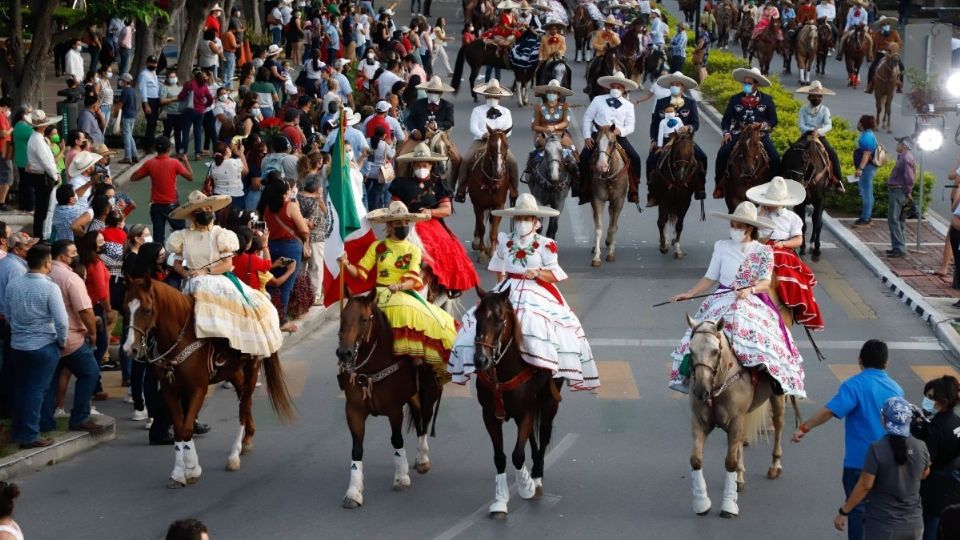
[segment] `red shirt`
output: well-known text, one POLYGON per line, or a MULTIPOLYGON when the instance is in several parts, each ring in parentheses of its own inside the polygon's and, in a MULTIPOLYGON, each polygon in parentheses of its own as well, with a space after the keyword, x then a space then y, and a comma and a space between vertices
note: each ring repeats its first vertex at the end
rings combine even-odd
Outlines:
POLYGON ((258 272, 269 272, 272 265, 271 261, 253 254, 248 254, 244 253, 233 257, 234 274, 242 281, 256 290, 260 290, 261 286, 258 274, 258 272))
POLYGON ((107 268, 102 261, 98 260, 94 263, 87 265, 87 271, 86 284, 88 294, 92 303, 96 304, 104 300, 109 298, 109 273, 107 268))
POLYGON ((300 128, 296 126, 287 124, 283 128, 281 133, 290 140, 291 144, 294 149, 302 148, 305 143, 305 140, 302 132, 300 128))
POLYGON ((295 239, 294 231, 296 230, 292 219, 287 213, 287 209, 289 202, 285 200, 279 212, 275 213, 269 207, 264 210, 264 220, 270 232, 270 240, 284 240, 295 239))
POLYGON ((368 122, 366 128, 366 136, 369 138, 373 137, 377 127, 383 127, 385 132, 384 140, 390 143, 391 137, 391 129, 389 124, 384 117, 376 113, 368 122))
POLYGON ((184 175, 188 172, 181 161, 167 155, 156 157, 147 161, 142 167, 146 174, 151 180, 151 202, 157 204, 174 204, 178 202, 176 186, 176 175, 184 175))
POLYGON ((211 13, 207 18, 205 22, 204 29, 214 29, 217 37, 220 37, 221 28, 221 24, 219 19, 211 13))
MULTIPOLYGON (((12 139, 12 133, 5 136, 0 134, 0 159, 9 159, 12 155, 12 147, 11 143, 12 139), (10 156, 7 155, 9 152, 10 156)), ((9 120, 4 114, 0 114, 0 132, 5 131, 10 131, 12 128, 9 120)))

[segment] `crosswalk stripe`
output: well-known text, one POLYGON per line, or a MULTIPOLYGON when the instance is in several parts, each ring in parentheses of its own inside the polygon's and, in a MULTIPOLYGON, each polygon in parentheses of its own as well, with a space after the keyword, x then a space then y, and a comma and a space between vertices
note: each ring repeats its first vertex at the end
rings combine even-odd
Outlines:
POLYGON ((639 400, 639 392, 629 363, 625 361, 596 361, 602 386, 595 393, 599 400, 639 400))
POLYGON ((841 306, 850 319, 861 320, 872 320, 878 318, 876 313, 862 298, 856 291, 839 273, 828 261, 822 259, 817 262, 811 262, 810 265, 815 271, 818 281, 823 287, 831 298, 841 306))
POLYGON ((952 367, 947 365, 915 365, 917 366, 910 366, 914 373, 925 383, 931 380, 947 375, 960 379, 960 373, 952 367))
POLYGON ((829 367, 837 379, 842 382, 859 373, 860 373, 860 368, 858 364, 830 364, 829 367))

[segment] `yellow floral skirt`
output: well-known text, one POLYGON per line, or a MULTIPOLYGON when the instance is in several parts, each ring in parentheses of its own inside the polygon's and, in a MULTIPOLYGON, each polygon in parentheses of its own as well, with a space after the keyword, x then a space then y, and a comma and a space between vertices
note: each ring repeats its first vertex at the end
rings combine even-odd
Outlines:
POLYGON ((428 302, 415 293, 403 292, 392 293, 385 287, 378 286, 376 290, 379 308, 384 312, 393 330, 395 355, 421 359, 432 367, 440 383, 444 384, 451 379, 446 366, 457 332, 453 317, 438 307, 428 302))

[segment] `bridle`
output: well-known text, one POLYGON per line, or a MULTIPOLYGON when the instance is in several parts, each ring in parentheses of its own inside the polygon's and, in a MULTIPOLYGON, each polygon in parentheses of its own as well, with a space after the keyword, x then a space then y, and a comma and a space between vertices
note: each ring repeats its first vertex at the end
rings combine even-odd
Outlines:
MULTIPOLYGON (((340 375, 346 374, 349 382, 361 389, 362 399, 367 401, 371 410, 375 415, 378 411, 374 399, 374 384, 382 381, 399 370, 401 365, 401 360, 396 360, 388 366, 373 374, 359 372, 371 359, 379 344, 379 337, 373 336, 374 320, 375 314, 371 311, 370 315, 361 319, 359 336, 354 345, 351 354, 352 362, 338 359, 338 380, 340 375), (361 345, 373 341, 370 350, 361 362, 356 363, 361 345)), ((341 379, 341 389, 345 389, 341 379)))
MULTIPOLYGON (((707 370, 714 376, 721 375, 722 365, 720 358, 722 356, 724 348, 724 338, 721 330, 694 330, 691 334, 691 336, 698 334, 710 335, 718 340, 717 365, 712 365, 702 362, 691 362, 691 373, 698 368, 703 368, 707 370)), ((721 395, 737 380, 747 371, 742 369, 728 376, 719 387, 714 384, 711 389, 710 396, 706 401, 708 405, 712 407, 712 401, 721 395)))
MULTIPOLYGON (((617 179, 626 167, 626 160, 620 160, 620 166, 615 172, 610 167, 610 171, 606 174, 596 171, 597 158, 601 155, 606 155, 611 166, 614 162, 614 156, 619 154, 618 150, 619 146, 614 135, 609 150, 601 150, 599 146, 599 140, 595 145, 596 149, 592 167, 598 176, 596 179, 607 182, 617 179)), ((605 133, 603 136, 608 137, 605 133)), ((611 130, 610 134, 613 135, 611 130)))
MULTIPOLYGON (((557 141, 561 138, 556 134, 550 134, 545 137, 544 146, 544 156, 541 160, 538 166, 534 171, 537 179, 542 181, 537 183, 558 192, 566 188, 569 181, 569 174, 564 170, 562 158, 558 158, 550 157, 546 150, 546 146, 547 142, 557 141), (555 183, 549 176, 549 166, 553 163, 558 163, 559 169, 558 179, 555 183)), ((561 157, 562 155, 562 147, 561 149, 561 157)))
POLYGON ((360 335, 354 344, 351 356, 352 361, 338 360, 338 367, 341 373, 346 373, 350 375, 352 380, 359 375, 358 370, 365 366, 372 357, 379 343, 379 339, 374 339, 370 350, 362 362, 358 363, 356 361, 359 356, 359 350, 362 345, 371 341, 373 330, 373 325, 374 313, 371 312, 368 316, 361 319, 360 326, 360 335))
POLYGON ((496 327, 496 339, 494 343, 489 343, 478 338, 473 343, 485 351, 489 351, 493 360, 490 369, 494 369, 508 352, 513 342, 513 336, 504 344, 501 337, 503 333, 505 321, 501 318, 496 327))
MULTIPOLYGON (((477 160, 481 164, 478 168, 481 173, 489 183, 494 183, 499 182, 503 177, 496 175, 496 171, 490 173, 485 166, 486 165, 493 160, 493 155, 488 150, 489 145, 491 144, 490 137, 497 136, 499 137, 499 134, 491 134, 486 145, 484 147, 478 154, 477 160)), ((501 157, 504 162, 506 161, 506 152, 502 149, 500 150, 505 154, 501 157)), ((503 146, 506 147, 506 140, 503 141, 503 146)), ((489 167, 494 167, 495 165, 491 163, 489 167)))

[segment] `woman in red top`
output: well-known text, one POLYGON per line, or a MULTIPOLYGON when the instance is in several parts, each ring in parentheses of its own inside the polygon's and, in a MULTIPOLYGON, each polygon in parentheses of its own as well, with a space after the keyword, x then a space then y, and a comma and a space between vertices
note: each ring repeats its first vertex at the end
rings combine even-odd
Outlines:
POLYGON ((219 5, 214 5, 205 21, 204 30, 213 29, 217 37, 221 37, 221 23, 219 18, 222 16, 223 12, 219 5))
POLYGON ((301 213, 296 197, 297 191, 295 179, 291 179, 289 183, 271 172, 266 183, 259 206, 259 211, 265 222, 270 235, 268 243, 269 250, 273 258, 285 257, 296 262, 297 267, 292 274, 280 287, 280 306, 278 310, 282 322, 281 331, 296 331, 296 326, 287 319, 291 294, 304 256, 321 256, 322 254, 304 253, 304 244, 309 238, 309 228, 301 213))
POLYGON ((100 231, 89 231, 76 242, 81 265, 85 268, 86 274, 85 280, 88 294, 92 302, 95 316, 99 318, 97 329, 96 347, 94 353, 95 358, 99 364, 108 350, 107 316, 111 312, 110 296, 110 276, 106 265, 100 260, 99 255, 105 248, 106 241, 100 231))
POLYGON ((267 242, 269 238, 268 233, 264 231, 254 231, 244 225, 234 230, 237 235, 241 249, 233 258, 234 274, 245 283, 251 287, 258 290, 262 289, 259 273, 270 273, 272 277, 265 284, 271 287, 279 287, 285 283, 296 269, 296 262, 283 258, 279 258, 275 261, 271 261, 267 242))

